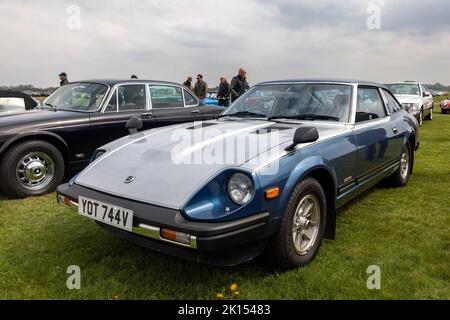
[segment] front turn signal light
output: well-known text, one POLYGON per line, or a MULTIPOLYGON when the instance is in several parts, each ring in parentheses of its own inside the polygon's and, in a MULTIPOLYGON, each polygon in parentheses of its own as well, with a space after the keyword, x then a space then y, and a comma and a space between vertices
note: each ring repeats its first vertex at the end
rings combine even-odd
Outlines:
POLYGON ((268 199, 273 199, 279 196, 280 192, 279 187, 272 187, 274 188, 270 188, 266 190, 265 191, 265 198, 268 199))

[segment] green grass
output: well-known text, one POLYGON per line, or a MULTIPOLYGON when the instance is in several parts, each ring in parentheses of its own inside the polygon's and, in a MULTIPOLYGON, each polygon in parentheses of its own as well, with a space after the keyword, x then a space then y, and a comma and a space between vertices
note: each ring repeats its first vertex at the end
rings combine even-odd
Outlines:
POLYGON ((336 240, 324 242, 317 258, 307 267, 287 272, 274 272, 260 259, 232 268, 220 268, 188 262, 144 249, 114 237, 100 229, 94 223, 56 204, 54 194, 38 198, 0 201, 0 298, 5 299, 215 299, 217 293, 226 291, 232 283, 238 283, 240 299, 450 299, 450 165, 448 155, 450 151, 450 115, 441 115, 436 102, 434 120, 425 122, 421 132, 421 147, 416 155, 414 174, 406 188, 395 189, 379 186, 359 197, 338 212, 336 240), (80 265, 82 275, 81 290, 68 290, 66 286, 68 265, 80 265), (366 270, 369 265, 378 265, 381 269, 381 290, 368 290, 366 286, 367 276, 366 270))

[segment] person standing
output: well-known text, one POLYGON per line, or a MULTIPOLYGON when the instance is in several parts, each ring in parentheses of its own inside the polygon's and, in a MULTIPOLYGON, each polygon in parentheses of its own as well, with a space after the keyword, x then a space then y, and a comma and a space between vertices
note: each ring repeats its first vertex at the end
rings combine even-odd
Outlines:
POLYGON ((68 84, 69 83, 67 75, 65 72, 63 72, 58 75, 60 80, 60 86, 63 86, 68 84))
POLYGON ((230 85, 231 98, 231 102, 233 102, 238 98, 244 94, 250 87, 249 84, 246 79, 246 72, 243 68, 239 68, 238 75, 233 78, 230 85))
POLYGON ((203 76, 200 74, 198 74, 197 77, 197 81, 195 84, 194 88, 194 92, 197 96, 199 99, 203 101, 206 96, 208 90, 208 86, 206 82, 203 80, 203 76))
POLYGON ((194 90, 193 86, 192 85, 192 78, 190 75, 185 82, 184 81, 183 85, 188 88, 192 91, 194 90))
POLYGON ((221 75, 220 80, 219 89, 217 94, 218 104, 220 106, 227 107, 229 106, 230 92, 230 86, 225 77, 221 75))

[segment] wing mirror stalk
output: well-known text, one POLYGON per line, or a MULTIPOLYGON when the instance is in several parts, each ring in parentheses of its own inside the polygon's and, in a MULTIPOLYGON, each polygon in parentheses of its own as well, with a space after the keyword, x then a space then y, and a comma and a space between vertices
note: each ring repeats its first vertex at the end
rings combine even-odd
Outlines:
POLYGON ((285 148, 285 151, 290 151, 294 150, 295 146, 299 144, 306 143, 314 142, 318 140, 319 139, 319 135, 316 127, 300 127, 295 130, 292 144, 291 144, 285 148))

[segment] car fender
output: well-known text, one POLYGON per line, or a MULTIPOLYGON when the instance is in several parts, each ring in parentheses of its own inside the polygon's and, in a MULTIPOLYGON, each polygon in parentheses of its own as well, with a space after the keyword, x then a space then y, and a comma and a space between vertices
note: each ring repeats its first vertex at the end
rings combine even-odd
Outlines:
POLYGON ((54 138, 52 139, 57 139, 59 142, 63 144, 66 149, 68 148, 68 145, 65 140, 55 133, 42 131, 33 131, 35 132, 30 132, 22 133, 13 137, 8 140, 1 146, 0 150, 0 154, 4 152, 7 148, 23 138, 44 136, 54 138))
MULTIPOLYGON (((334 194, 336 194, 336 184, 337 178, 334 170, 327 159, 317 156, 312 156, 302 160, 295 166, 285 184, 281 193, 281 198, 278 205, 279 212, 283 212, 296 185, 306 177, 312 173, 317 170, 325 170, 329 175, 333 181, 334 194)), ((335 202, 336 198, 331 201, 335 202)))

